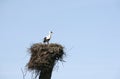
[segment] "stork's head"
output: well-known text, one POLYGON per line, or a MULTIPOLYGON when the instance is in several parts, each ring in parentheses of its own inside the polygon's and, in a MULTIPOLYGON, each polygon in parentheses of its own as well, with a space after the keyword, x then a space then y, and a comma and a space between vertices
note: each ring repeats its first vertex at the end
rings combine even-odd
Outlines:
POLYGON ((52 30, 51 33, 53 33, 52 30))
POLYGON ((52 34, 54 32, 50 31, 49 30, 49 34, 52 34))

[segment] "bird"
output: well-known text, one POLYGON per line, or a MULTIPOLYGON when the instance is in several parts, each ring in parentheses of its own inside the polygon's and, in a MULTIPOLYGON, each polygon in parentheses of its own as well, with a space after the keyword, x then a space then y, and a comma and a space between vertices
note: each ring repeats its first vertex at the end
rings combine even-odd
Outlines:
POLYGON ((50 44, 49 43, 49 42, 51 38, 53 32, 51 31, 50 30, 48 36, 44 37, 43 42, 44 43, 50 44))

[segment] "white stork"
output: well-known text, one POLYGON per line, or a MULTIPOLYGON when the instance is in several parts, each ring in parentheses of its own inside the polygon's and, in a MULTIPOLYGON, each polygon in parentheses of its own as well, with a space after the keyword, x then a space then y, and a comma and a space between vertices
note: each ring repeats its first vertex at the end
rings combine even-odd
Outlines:
POLYGON ((48 36, 44 37, 43 43, 46 43, 46 41, 48 45, 51 38, 53 32, 51 31, 50 31, 48 36))

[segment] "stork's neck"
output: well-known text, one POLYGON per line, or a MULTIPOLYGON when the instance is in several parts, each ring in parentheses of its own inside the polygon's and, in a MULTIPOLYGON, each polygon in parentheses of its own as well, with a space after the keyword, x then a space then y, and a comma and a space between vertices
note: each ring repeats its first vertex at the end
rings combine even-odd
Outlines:
POLYGON ((53 36, 52 35, 52 33, 49 33, 49 37, 53 36))
POLYGON ((52 33, 49 33, 48 37, 47 35, 47 39, 50 39, 52 35, 52 33))

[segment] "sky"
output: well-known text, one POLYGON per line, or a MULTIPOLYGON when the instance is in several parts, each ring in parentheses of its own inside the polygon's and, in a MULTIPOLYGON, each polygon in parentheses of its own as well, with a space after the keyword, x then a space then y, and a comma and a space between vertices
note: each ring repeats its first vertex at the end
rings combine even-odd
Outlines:
MULTIPOLYGON (((62 45, 66 48, 64 50, 67 54, 64 60, 67 61, 63 63, 59 62, 57 63, 55 67, 52 75, 52 79, 108 79, 120 79, 120 0, 0 0, 0 51, 1 49, 0 56, 0 79, 23 79, 22 76, 21 68, 24 69, 29 60, 30 56, 28 50, 32 44, 41 42, 43 41, 43 37, 47 35, 49 31, 53 30, 53 35, 51 40, 49 41, 52 43, 57 43, 62 45)), ((28 71, 26 77, 24 78, 28 79, 31 79, 31 72, 28 71)))

